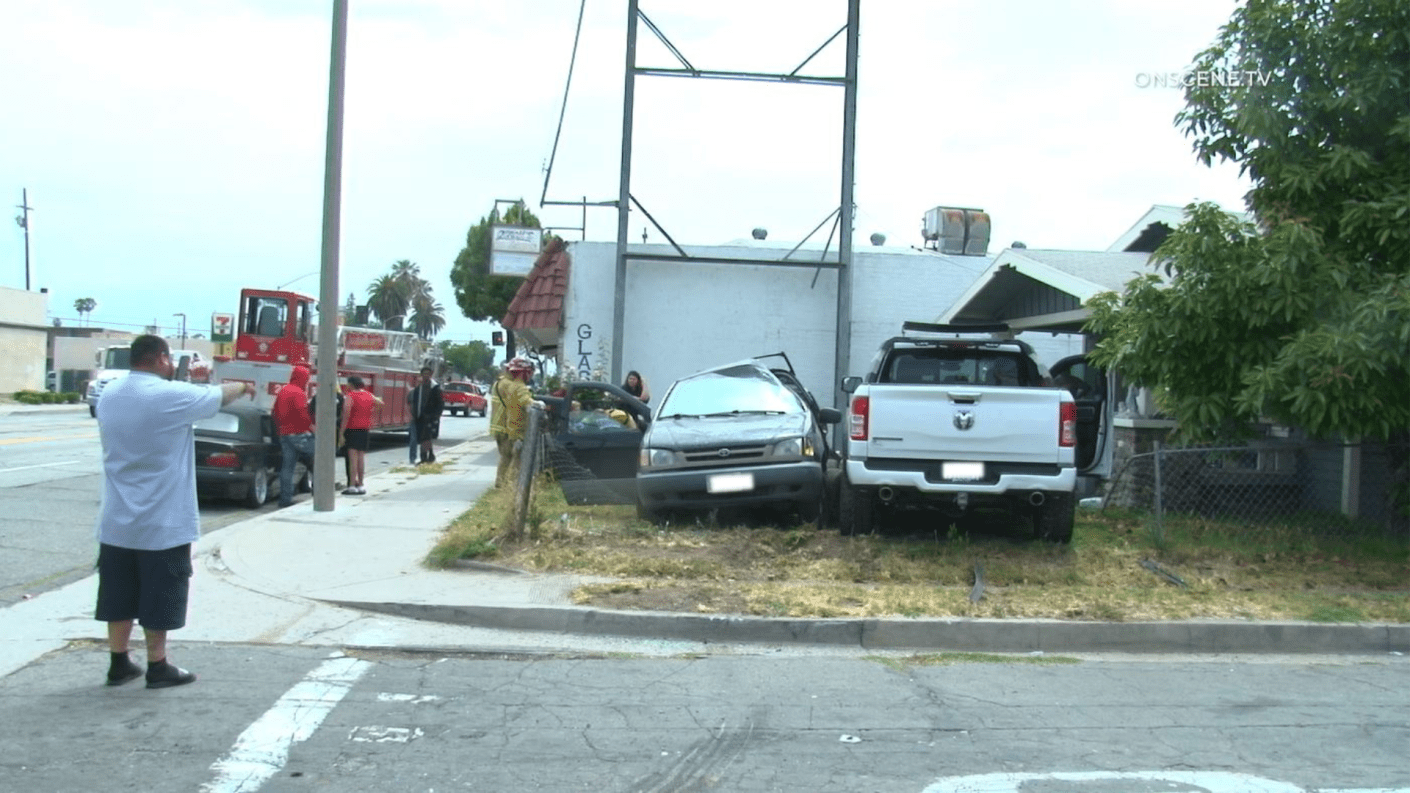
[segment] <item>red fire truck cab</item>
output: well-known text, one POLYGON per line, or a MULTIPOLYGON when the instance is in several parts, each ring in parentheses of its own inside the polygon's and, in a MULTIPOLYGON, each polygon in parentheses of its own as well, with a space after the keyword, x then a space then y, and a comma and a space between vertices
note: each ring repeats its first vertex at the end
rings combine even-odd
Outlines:
MULTIPOLYGON (((246 288, 242 290, 233 358, 217 358, 215 382, 247 382, 256 386, 260 406, 269 410, 279 389, 289 381, 293 366, 304 366, 317 375, 317 315, 315 298, 295 292, 246 288)), ((425 345, 415 334, 377 329, 339 327, 337 356, 338 386, 346 392, 348 376, 357 375, 382 402, 373 414, 374 431, 405 431, 410 420, 406 394, 419 381, 419 370, 425 358, 425 345)))

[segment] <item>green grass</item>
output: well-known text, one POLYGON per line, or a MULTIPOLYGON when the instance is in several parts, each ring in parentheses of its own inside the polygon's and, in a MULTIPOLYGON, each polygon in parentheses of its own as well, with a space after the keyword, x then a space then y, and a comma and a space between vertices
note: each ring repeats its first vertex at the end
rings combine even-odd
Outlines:
POLYGON ((846 537, 812 526, 736 526, 689 520, 660 526, 636 519, 632 506, 570 506, 550 479, 537 482, 523 537, 509 539, 509 494, 491 490, 452 524, 426 562, 440 567, 462 558, 494 558, 498 563, 536 571, 562 571, 616 578, 620 583, 579 588, 574 601, 609 608, 637 608, 802 617, 910 616, 1037 617, 1118 621, 1209 618, 1410 623, 1410 547, 1366 523, 1309 516, 1256 525, 1169 514, 1159 543, 1150 536, 1148 515, 1117 510, 1095 513, 1081 510, 1071 545, 1028 542, 1025 526, 996 521, 984 526, 897 535, 846 537), (1189 584, 1183 589, 1140 566, 1148 558, 1189 584), (984 599, 969 601, 976 565, 983 567, 984 599))

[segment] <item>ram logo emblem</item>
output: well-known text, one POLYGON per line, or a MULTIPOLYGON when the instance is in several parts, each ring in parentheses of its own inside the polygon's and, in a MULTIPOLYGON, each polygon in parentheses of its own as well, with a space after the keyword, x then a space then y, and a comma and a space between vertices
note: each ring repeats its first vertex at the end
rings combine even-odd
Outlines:
POLYGON ((974 412, 970 410, 959 410, 954 414, 953 423, 957 429, 962 431, 971 429, 974 423, 974 412))

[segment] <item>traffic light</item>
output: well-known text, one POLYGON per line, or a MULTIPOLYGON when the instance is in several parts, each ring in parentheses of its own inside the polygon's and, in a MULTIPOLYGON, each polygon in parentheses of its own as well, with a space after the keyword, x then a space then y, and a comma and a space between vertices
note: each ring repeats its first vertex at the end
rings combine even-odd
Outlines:
POLYGON ((503 346, 505 342, 503 331, 492 331, 492 346, 503 346))

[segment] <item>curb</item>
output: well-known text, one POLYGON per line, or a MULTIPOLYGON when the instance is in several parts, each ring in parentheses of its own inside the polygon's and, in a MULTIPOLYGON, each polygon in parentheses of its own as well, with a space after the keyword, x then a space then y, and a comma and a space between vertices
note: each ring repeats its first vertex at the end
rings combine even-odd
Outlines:
POLYGON ((805 644, 940 651, 1014 653, 1255 654, 1377 655, 1410 653, 1410 624, 1335 624, 1288 622, 1254 623, 1232 622, 1124 623, 966 619, 793 619, 646 611, 634 612, 572 607, 511 607, 457 606, 326 600, 331 605, 407 618, 483 628, 725 643, 805 644))

